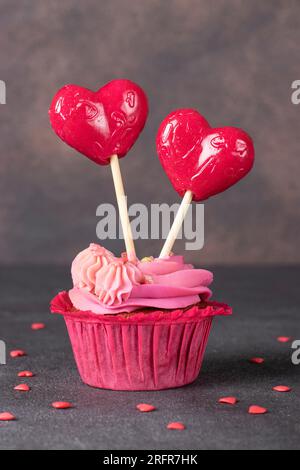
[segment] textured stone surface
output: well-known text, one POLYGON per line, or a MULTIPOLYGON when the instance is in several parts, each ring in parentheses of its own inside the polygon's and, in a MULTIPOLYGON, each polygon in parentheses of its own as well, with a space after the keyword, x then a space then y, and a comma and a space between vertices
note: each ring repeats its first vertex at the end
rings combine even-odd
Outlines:
MULTIPOLYGON (((195 106, 215 125, 236 125, 245 128, 255 139, 257 158, 255 169, 246 181, 206 203, 205 248, 200 254, 202 261, 212 263, 299 262, 299 208, 300 186, 298 182, 300 166, 298 137, 300 107, 291 104, 291 82, 299 78, 299 51, 300 33, 298 22, 300 7, 299 0, 278 0, 274 2, 235 0, 140 1, 58 0, 43 2, 36 0, 2 0, 0 20, 0 78, 7 82, 7 105, 0 107, 1 164, 0 169, 0 263, 24 262, 67 263, 77 251, 95 238, 96 208, 101 202, 115 202, 109 168, 100 168, 78 155, 59 141, 49 127, 47 111, 51 98, 59 86, 71 82, 94 88, 116 77, 127 77, 140 83, 149 94, 151 110, 147 128, 129 156, 121 163, 130 202, 176 202, 178 198, 161 169, 155 150, 154 139, 158 126, 167 113, 177 107, 195 106)), ((160 251, 161 241, 137 242, 140 255, 156 254, 160 251)), ((124 248, 120 241, 110 241, 108 247, 118 252, 124 248)), ((192 252, 187 255, 193 260, 196 254, 192 252)), ((184 243, 178 242, 178 252, 184 243)))
POLYGON ((277 336, 285 335, 300 339, 299 312, 300 297, 298 283, 300 268, 219 268, 215 270, 214 290, 216 299, 230 302, 234 309, 234 317, 215 319, 201 375, 194 384, 180 389, 157 392, 116 392, 94 389, 82 384, 76 370, 64 323, 61 317, 48 315, 48 300, 60 289, 67 288, 70 281, 68 268, 0 268, 0 284, 3 289, 0 296, 1 338, 7 342, 8 350, 22 347, 28 352, 27 357, 8 360, 7 366, 0 366, 0 411, 11 411, 18 421, 0 424, 0 449, 172 449, 299 449, 300 433, 299 423, 300 367, 291 365, 291 343, 278 343, 277 336), (12 390, 20 381, 16 373, 26 369, 33 371, 36 375, 22 381, 31 385, 31 391, 23 394, 12 390), (268 408, 269 412, 266 416, 250 416, 247 412, 250 404, 268 408), (175 421, 183 422, 187 429, 179 433, 165 430, 166 424, 175 421), (53 410, 50 404, 55 401, 70 401, 74 407, 68 410, 53 410), (135 408, 138 403, 150 403, 158 409, 152 413, 141 413, 135 408), (234 406, 218 404, 218 398, 233 395, 240 401, 234 406), (278 384, 290 385, 293 390, 285 395, 271 390, 278 384), (35 332, 31 330, 31 322, 46 322, 46 329, 35 332), (265 357, 265 364, 257 365, 249 363, 248 359, 257 355, 265 357))

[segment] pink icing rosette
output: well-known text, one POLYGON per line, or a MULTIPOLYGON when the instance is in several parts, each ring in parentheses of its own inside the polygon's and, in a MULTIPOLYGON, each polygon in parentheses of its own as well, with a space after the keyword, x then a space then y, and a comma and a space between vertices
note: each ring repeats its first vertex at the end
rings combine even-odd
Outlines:
POLYGON ((115 306, 120 306, 128 300, 134 286, 137 286, 145 282, 145 278, 141 270, 139 269, 132 263, 119 258, 115 258, 106 265, 101 268, 96 274, 95 288, 94 293, 102 304, 112 307, 115 306))
POLYGON ((81 288, 86 288, 91 292, 95 287, 96 275, 100 269, 104 266, 108 265, 110 261, 114 258, 114 255, 103 247, 95 243, 91 243, 88 248, 79 253, 74 260, 72 264, 71 271, 74 287, 81 288))

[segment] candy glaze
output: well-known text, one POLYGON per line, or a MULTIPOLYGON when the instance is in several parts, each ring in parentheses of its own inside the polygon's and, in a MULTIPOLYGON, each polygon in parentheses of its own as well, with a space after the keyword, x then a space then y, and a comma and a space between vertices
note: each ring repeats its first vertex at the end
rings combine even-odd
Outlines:
POLYGON ((116 154, 121 158, 125 156, 135 142, 144 127, 148 113, 148 102, 144 91, 136 84, 128 80, 113 80, 95 92, 76 85, 67 85, 60 89, 54 97, 49 110, 50 122, 55 133, 67 144, 98 164, 105 165, 109 164, 111 155, 116 154))
POLYGON ((241 129, 233 127, 211 128, 208 122, 198 111, 191 109, 180 109, 169 114, 162 123, 158 131, 156 143, 158 155, 162 165, 175 189, 181 197, 190 189, 193 193, 193 200, 198 201, 205 200, 212 196, 224 191, 244 177, 252 168, 254 161, 254 148, 252 140, 248 134, 241 129))

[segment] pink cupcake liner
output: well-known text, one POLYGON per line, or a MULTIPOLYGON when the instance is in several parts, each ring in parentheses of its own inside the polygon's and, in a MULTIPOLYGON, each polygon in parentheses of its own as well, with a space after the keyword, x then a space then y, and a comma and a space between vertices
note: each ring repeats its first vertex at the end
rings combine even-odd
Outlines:
POLYGON ((180 309, 166 313, 158 310, 147 312, 140 311, 135 314, 127 315, 96 315, 91 312, 81 312, 75 310, 66 292, 62 292, 55 297, 51 304, 51 312, 64 315, 73 350, 76 363, 83 382, 94 387, 116 390, 159 390, 184 386, 194 381, 199 375, 211 327, 213 317, 217 315, 231 315, 231 308, 224 304, 209 301, 204 309, 196 305, 184 310, 180 309))

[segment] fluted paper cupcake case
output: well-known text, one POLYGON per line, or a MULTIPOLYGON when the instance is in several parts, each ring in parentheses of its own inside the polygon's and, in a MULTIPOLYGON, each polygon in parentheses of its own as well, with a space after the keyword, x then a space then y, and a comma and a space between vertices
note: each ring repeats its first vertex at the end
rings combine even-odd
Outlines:
POLYGON ((76 363, 83 382, 94 387, 116 390, 159 390, 184 386, 194 381, 199 375, 212 323, 213 317, 219 315, 229 315, 233 312, 228 305, 215 302, 207 302, 205 306, 194 305, 186 309, 178 309, 170 311, 152 310, 140 310, 134 314, 104 315, 96 315, 91 312, 82 312, 75 309, 70 300, 67 292, 61 292, 53 300, 51 304, 51 313, 58 313, 64 316, 71 342, 76 363))

